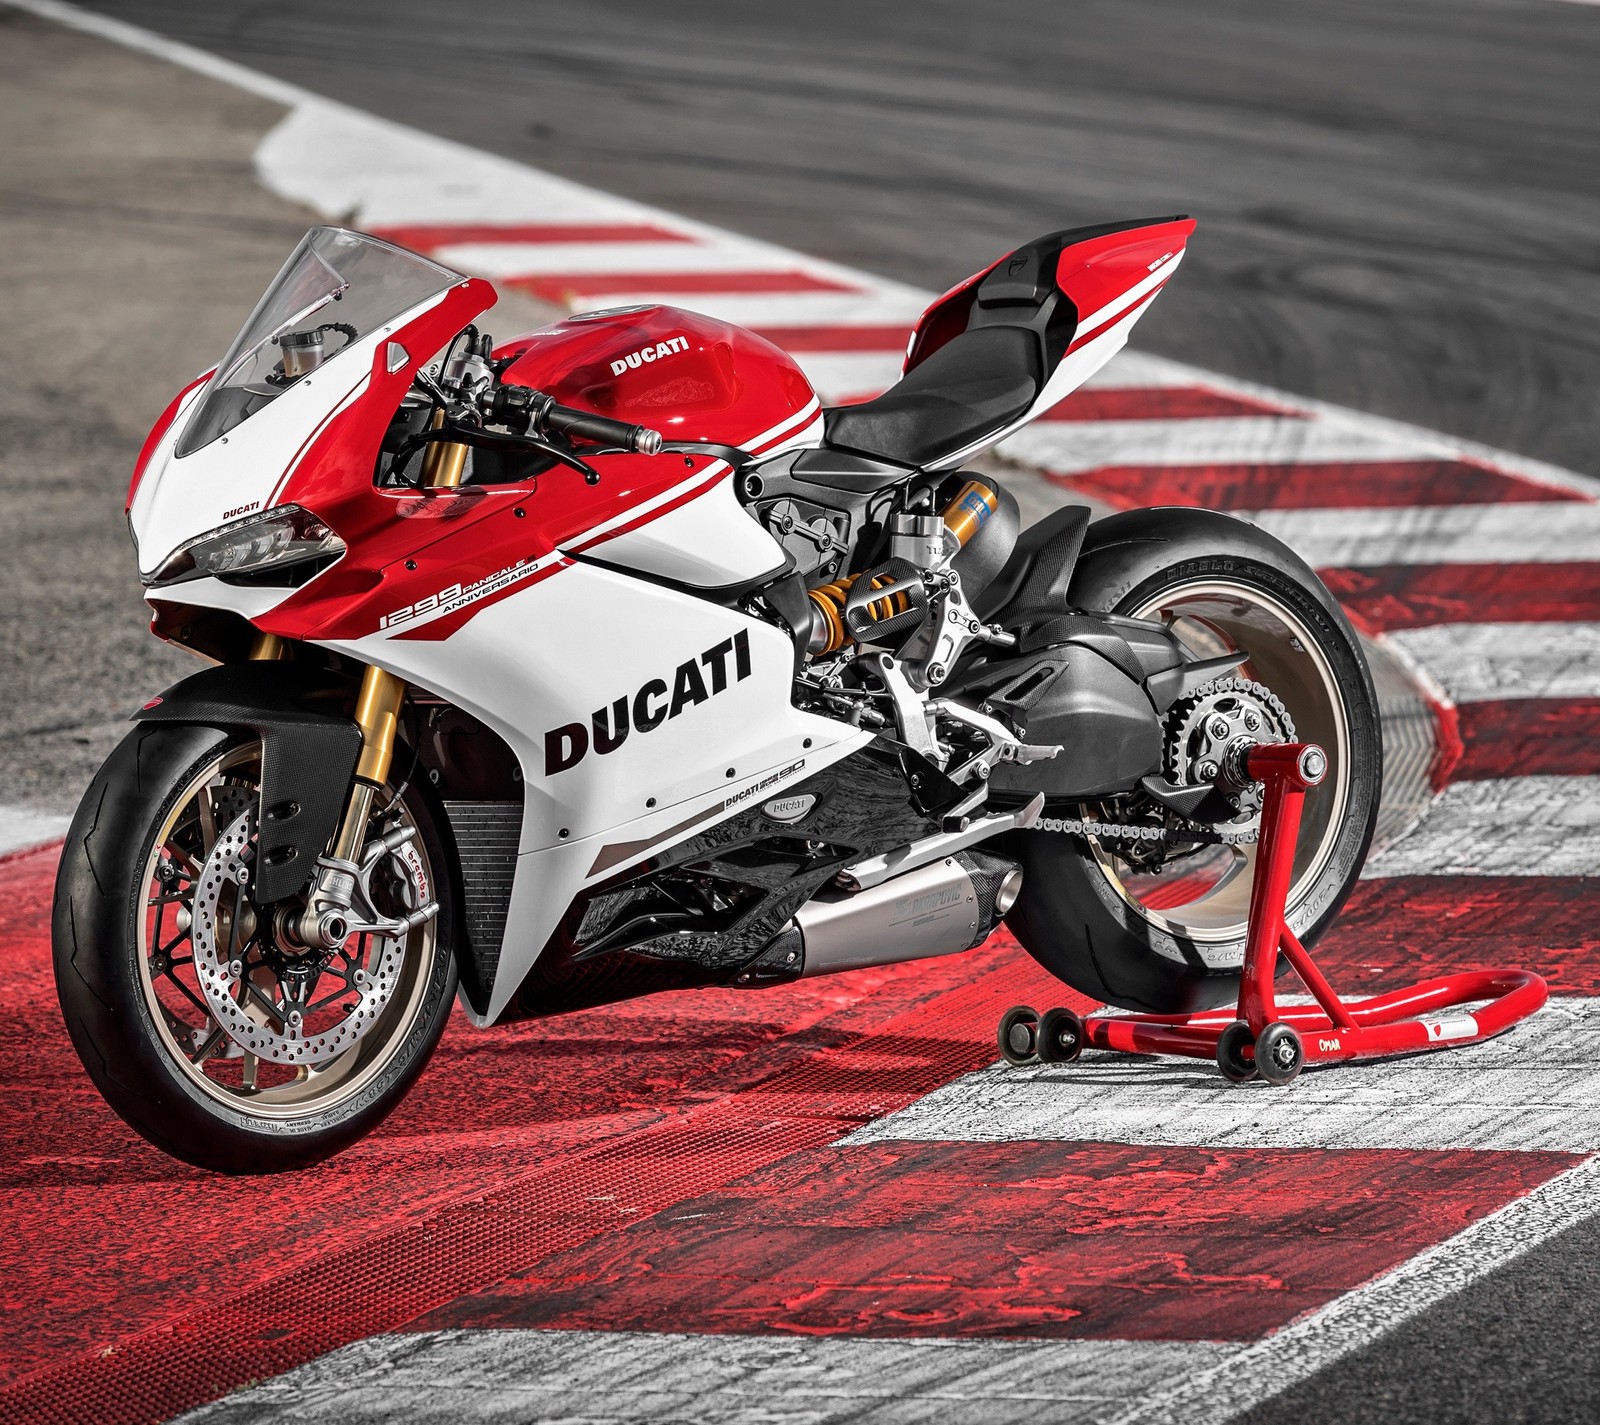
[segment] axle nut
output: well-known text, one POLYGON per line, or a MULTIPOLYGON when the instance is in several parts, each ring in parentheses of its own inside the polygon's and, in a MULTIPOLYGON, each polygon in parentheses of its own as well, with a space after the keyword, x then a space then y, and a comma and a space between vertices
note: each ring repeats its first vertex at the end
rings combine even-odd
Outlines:
POLYGON ((1327 772, 1328 761, 1325 753, 1319 746, 1308 746, 1301 754, 1299 761, 1299 770, 1303 778, 1311 785, 1319 784, 1327 772))

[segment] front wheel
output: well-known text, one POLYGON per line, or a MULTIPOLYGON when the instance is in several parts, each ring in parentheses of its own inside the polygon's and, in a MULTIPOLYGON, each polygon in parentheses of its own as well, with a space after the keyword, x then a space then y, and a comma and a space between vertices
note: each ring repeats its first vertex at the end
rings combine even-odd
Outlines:
MULTIPOLYGON (((1172 756, 1203 755, 1206 727, 1246 719, 1259 740, 1316 741, 1329 755, 1329 775, 1306 799, 1288 898, 1288 924, 1309 945, 1336 914, 1359 874, 1375 827, 1382 773, 1381 725, 1376 695, 1361 647, 1343 612, 1308 566, 1277 540, 1244 521, 1202 510, 1160 509, 1126 512, 1093 525, 1070 586, 1072 606, 1165 622, 1197 658, 1246 653, 1236 677, 1166 719, 1172 756)), ((1026 949, 1059 979, 1102 1002, 1158 1013, 1184 1013, 1228 1002, 1237 997, 1256 847, 1219 845, 1153 866, 1126 844, 1088 842, 1075 834, 1016 832, 1011 849, 1025 871, 1022 893, 1006 920, 1026 949)), ((1096 816, 1099 807, 1050 809, 1055 816, 1096 816)))
POLYGON ((431 896, 441 902, 438 916, 400 936, 352 933, 338 950, 313 953, 286 933, 284 918, 252 902, 249 875, 261 765, 260 741, 203 727, 145 723, 130 733, 90 784, 66 839, 55 891, 52 936, 58 994, 74 1047, 103 1096, 130 1125, 160 1149, 200 1167, 231 1173, 265 1173, 311 1165, 348 1145, 383 1121, 425 1065, 448 1019, 457 978, 450 942, 450 879, 433 823, 416 791, 378 795, 371 834, 410 828, 415 834, 377 862, 371 880, 374 906, 396 922, 431 896))

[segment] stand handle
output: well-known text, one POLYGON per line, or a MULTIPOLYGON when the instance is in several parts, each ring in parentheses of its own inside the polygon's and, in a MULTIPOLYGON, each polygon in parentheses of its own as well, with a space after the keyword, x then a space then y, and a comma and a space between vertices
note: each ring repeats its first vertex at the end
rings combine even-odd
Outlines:
POLYGON ((1264 795, 1240 989, 1239 1016, 1257 1036, 1278 1017, 1273 988, 1278 953, 1286 932, 1285 914, 1305 792, 1323 781, 1329 765, 1322 747, 1307 742, 1250 747, 1242 762, 1247 776, 1264 785, 1264 795))

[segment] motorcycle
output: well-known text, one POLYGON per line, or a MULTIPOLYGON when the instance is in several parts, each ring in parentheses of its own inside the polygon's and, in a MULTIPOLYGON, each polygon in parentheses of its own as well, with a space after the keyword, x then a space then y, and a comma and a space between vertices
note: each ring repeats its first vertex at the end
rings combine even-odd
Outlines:
POLYGON ((1359 640, 1318 578, 1291 550, 1244 521, 1188 507, 1128 511, 1098 520, 1070 505, 1024 530, 1004 481, 965 462, 1058 403, 1111 357, 1178 267, 1195 223, 1182 217, 1058 231, 1009 253, 932 303, 911 333, 901 381, 877 399, 827 410, 783 350, 731 324, 660 304, 584 312, 500 345, 473 323, 495 302, 492 286, 366 234, 318 226, 300 243, 220 363, 179 393, 151 431, 133 471, 126 508, 155 634, 211 662, 145 704, 81 801, 60 861, 52 931, 59 1001, 83 1064, 112 1108, 160 1149, 207 1169, 250 1174, 295 1168, 334 1154, 382 1122, 426 1065, 455 1002, 481 1027, 696 985, 753 987, 972 949, 1002 925, 1066 984, 1110 1005, 1179 1013, 1236 996, 1261 803, 1243 760, 1252 745, 1310 739, 1328 751, 1329 774, 1307 801, 1289 895, 1289 925, 1308 944, 1330 922, 1359 872, 1373 829, 1382 769, 1378 708, 1359 640))

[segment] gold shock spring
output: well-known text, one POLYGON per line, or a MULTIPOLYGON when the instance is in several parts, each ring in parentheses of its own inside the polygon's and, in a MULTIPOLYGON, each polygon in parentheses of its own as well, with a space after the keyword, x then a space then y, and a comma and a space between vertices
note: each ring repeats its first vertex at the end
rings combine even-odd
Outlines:
MULTIPOLYGON (((844 626, 843 610, 852 586, 861 577, 858 573, 808 591, 808 596, 820 614, 826 634, 824 647, 811 650, 814 655, 834 652, 853 640, 844 626)), ((869 609, 875 619, 882 620, 910 606, 908 596, 901 592, 870 603, 869 609)), ((890 582, 875 576, 870 587, 877 590, 890 582)))

